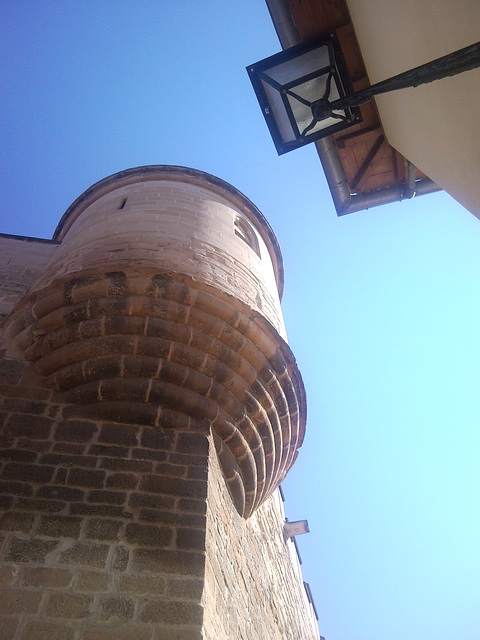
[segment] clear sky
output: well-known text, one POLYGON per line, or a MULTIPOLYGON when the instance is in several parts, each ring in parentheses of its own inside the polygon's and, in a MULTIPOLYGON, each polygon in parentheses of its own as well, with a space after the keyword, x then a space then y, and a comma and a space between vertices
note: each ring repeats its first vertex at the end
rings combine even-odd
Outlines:
POLYGON ((119 170, 146 164, 179 164, 213 173, 243 191, 263 212, 277 234, 284 257, 286 275, 284 309, 289 340, 303 374, 309 401, 307 436, 297 462, 284 486, 288 519, 309 519, 311 533, 298 538, 305 579, 311 586, 319 614, 320 633, 328 640, 478 640, 480 636, 480 392, 480 221, 443 193, 337 218, 314 147, 310 146, 278 158, 244 68, 249 64, 281 50, 263 0, 182 0, 178 2, 138 0, 0 0, 0 65, 2 96, 0 107, 1 232, 50 238, 63 212, 89 185, 119 170))

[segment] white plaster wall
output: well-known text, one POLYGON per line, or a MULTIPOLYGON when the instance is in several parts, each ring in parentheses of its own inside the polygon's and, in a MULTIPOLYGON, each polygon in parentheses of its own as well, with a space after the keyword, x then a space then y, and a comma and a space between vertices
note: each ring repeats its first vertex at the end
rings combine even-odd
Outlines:
MULTIPOLYGON (((406 89, 380 96, 376 99, 382 121, 389 143, 474 214, 480 218, 480 90, 480 68, 413 89, 406 89)), ((472 44, 480 40, 480 0, 390 0, 386 2, 373 2, 369 0, 346 0, 371 83, 375 83, 472 44)))

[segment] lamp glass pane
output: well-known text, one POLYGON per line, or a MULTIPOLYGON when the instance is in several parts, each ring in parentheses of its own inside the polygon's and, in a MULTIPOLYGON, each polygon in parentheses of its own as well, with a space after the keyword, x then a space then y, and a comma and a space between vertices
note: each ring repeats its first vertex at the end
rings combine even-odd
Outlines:
POLYGON ((268 100, 272 114, 277 126, 282 142, 289 142, 295 140, 296 136, 293 130, 280 93, 270 85, 262 80, 262 85, 268 100))
POLYGON ((292 59, 268 69, 264 69, 264 73, 275 80, 280 84, 286 84, 304 76, 331 65, 328 46, 326 45, 307 52, 292 59))
MULTIPOLYGON (((291 89, 292 93, 296 94, 312 103, 324 96, 326 89, 328 74, 325 74, 307 81, 291 89)), ((300 134, 312 123, 313 118, 311 108, 296 100, 294 96, 288 94, 288 100, 298 127, 300 134)), ((313 134, 339 122, 336 118, 329 118, 319 122, 308 131, 307 135, 313 134)), ((332 78, 329 97, 329 102, 339 98, 339 92, 334 78, 332 78)), ((338 113, 345 115, 345 111, 339 110, 338 113)))
POLYGON ((327 75, 323 75, 303 83, 299 86, 293 87, 287 97, 290 106, 301 135, 304 130, 312 121, 312 111, 310 106, 304 104, 295 98, 291 93, 295 94, 303 98, 312 103, 324 94, 325 91, 327 75))

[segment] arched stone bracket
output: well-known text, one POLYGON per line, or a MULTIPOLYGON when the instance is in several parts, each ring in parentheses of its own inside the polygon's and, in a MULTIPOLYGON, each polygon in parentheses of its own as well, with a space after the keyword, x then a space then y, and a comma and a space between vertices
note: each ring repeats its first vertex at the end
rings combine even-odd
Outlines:
POLYGON ((282 481, 295 460, 305 432, 306 406, 303 384, 291 350, 272 325, 241 302, 211 287, 179 274, 154 272, 138 268, 126 271, 82 272, 55 282, 25 298, 5 321, 5 334, 13 352, 32 362, 50 387, 61 393, 66 401, 80 404, 92 415, 117 421, 166 428, 190 428, 199 421, 210 424, 225 479, 238 511, 247 518, 282 481))

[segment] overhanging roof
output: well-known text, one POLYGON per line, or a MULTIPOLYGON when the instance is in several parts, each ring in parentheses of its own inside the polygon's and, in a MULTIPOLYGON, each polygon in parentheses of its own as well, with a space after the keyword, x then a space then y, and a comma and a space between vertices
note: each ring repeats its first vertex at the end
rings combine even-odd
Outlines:
MULTIPOLYGON (((380 119, 375 103, 373 101, 361 107, 363 122, 315 143, 325 172, 337 213, 341 215, 435 191, 440 190, 431 180, 412 165, 388 143, 380 119)), ((277 34, 284 49, 332 30, 336 31, 340 41, 354 89, 358 90, 370 84, 345 0, 266 0, 277 34)))

